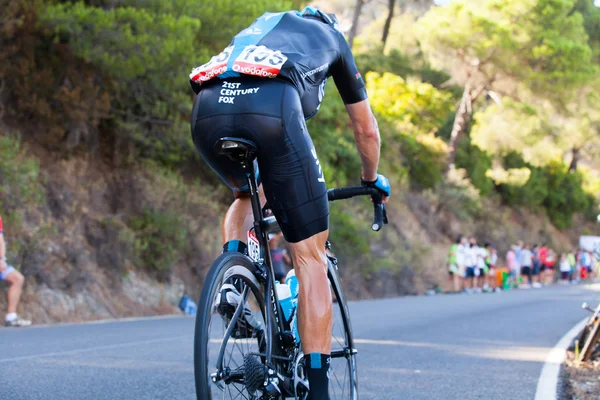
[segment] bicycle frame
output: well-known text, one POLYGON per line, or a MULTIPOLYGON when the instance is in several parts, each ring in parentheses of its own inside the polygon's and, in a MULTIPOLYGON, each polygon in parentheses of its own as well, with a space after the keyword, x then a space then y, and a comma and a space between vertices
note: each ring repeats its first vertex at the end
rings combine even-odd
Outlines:
POLYGON ((260 250, 260 257, 257 264, 265 285, 265 304, 268 296, 271 308, 266 306, 266 332, 267 342, 265 359, 265 363, 268 368, 268 379, 274 378, 276 374, 272 361, 273 355, 273 320, 275 320, 279 333, 285 332, 284 319, 279 316, 284 316, 275 288, 275 275, 271 260, 268 243, 268 234, 281 230, 274 216, 264 218, 258 191, 258 185, 254 169, 254 162, 245 162, 245 168, 247 169, 246 176, 248 184, 254 220, 254 231, 259 242, 260 250))

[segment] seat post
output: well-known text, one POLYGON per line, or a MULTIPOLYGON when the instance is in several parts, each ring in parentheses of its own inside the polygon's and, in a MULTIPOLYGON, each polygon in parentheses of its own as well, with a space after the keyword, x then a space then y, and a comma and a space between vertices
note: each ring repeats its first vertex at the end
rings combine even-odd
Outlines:
POLYGON ((254 168, 254 163, 246 159, 243 163, 243 168, 247 170, 246 172, 246 176, 250 193, 252 208, 254 219, 254 225, 256 233, 262 234, 260 222, 261 222, 263 218, 262 213, 262 209, 260 205, 260 199, 254 168))

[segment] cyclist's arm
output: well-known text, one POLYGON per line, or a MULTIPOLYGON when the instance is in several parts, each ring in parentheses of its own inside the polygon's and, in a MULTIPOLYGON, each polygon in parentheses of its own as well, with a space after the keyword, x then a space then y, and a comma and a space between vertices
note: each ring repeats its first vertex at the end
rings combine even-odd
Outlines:
POLYGON ((362 179, 366 181, 375 181, 377 177, 377 170, 380 152, 380 137, 377 122, 372 113, 368 100, 364 81, 357 68, 350 47, 342 34, 338 33, 339 55, 330 72, 340 93, 352 122, 356 144, 362 161, 362 179))
POLYGON ((365 181, 375 181, 377 178, 377 172, 380 153, 380 137, 377 122, 371 111, 368 99, 352 104, 346 104, 346 108, 352 123, 356 145, 362 162, 362 169, 361 178, 365 181))

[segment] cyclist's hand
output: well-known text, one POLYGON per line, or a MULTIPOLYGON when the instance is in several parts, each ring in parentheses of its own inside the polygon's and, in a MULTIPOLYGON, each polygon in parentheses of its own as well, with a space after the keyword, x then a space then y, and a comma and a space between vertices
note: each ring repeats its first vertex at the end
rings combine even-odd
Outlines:
POLYGON ((389 181, 384 175, 378 174, 376 181, 366 181, 361 179, 361 184, 364 186, 376 188, 377 190, 381 192, 382 196, 382 201, 384 205, 387 202, 389 197, 391 194, 391 189, 389 181))

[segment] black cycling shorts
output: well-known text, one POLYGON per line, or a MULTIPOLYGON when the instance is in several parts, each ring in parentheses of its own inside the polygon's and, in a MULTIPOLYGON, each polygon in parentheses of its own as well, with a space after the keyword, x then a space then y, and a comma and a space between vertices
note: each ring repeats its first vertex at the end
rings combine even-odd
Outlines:
POLYGON ((227 157, 216 154, 214 150, 217 141, 223 137, 238 137, 253 141, 258 146, 258 166, 266 197, 287 241, 292 243, 301 241, 328 229, 328 203, 325 180, 313 144, 305 123, 299 94, 292 85, 280 80, 248 77, 241 77, 205 83, 198 95, 192 112, 191 125, 193 139, 197 149, 208 164, 234 192, 248 192, 248 187, 245 174, 240 165, 227 157))

